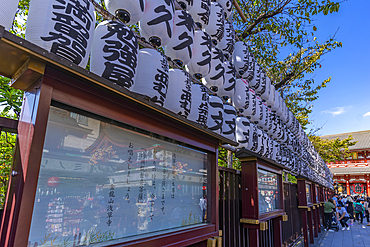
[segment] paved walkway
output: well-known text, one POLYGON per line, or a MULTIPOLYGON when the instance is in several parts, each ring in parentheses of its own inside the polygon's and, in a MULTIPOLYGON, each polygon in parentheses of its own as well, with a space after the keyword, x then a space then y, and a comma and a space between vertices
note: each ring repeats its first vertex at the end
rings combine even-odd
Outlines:
POLYGON ((316 244, 309 244, 310 247, 370 247, 370 226, 366 226, 367 223, 365 219, 363 224, 367 228, 362 228, 356 221, 353 226, 351 226, 349 231, 346 230, 342 231, 340 226, 340 230, 337 232, 327 232, 323 231, 319 233, 319 237, 314 239, 316 244))

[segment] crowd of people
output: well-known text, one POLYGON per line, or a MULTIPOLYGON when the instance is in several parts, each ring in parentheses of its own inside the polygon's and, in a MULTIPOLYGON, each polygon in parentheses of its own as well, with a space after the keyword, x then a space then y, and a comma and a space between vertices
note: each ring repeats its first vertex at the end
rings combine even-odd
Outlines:
POLYGON ((352 196, 347 195, 339 196, 336 194, 330 199, 324 203, 324 231, 333 231, 332 226, 333 222, 340 222, 343 230, 350 230, 350 226, 353 226, 356 222, 364 228, 367 226, 370 226, 369 215, 370 211, 369 207, 370 201, 370 197, 352 196), (367 221, 366 226, 363 223, 365 217, 367 221))

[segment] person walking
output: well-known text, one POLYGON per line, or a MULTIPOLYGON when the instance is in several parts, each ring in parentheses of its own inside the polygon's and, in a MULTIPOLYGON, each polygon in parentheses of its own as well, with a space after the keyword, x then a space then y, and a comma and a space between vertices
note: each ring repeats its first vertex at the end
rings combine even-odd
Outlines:
POLYGON ((363 224, 363 216, 365 209, 364 211, 364 207, 359 198, 354 204, 354 208, 356 217, 356 219, 360 225, 362 225, 362 228, 364 228, 366 227, 361 224, 363 224))
POLYGON ((338 202, 336 212, 336 216, 339 222, 340 222, 342 226, 342 230, 350 230, 350 228, 347 222, 350 218, 349 215, 344 206, 342 203, 343 202, 338 202))
POLYGON ((348 196, 347 199, 347 211, 350 216, 350 224, 348 225, 353 226, 354 224, 354 215, 353 200, 351 196, 348 196))
POLYGON ((335 203, 333 199, 329 199, 328 201, 324 203, 324 230, 327 231, 329 230, 330 231, 334 232, 331 228, 333 214, 333 210, 337 207, 335 207, 335 203))
POLYGON ((369 217, 370 212, 369 211, 369 202, 370 198, 367 198, 365 202, 364 200, 364 203, 365 215, 367 222, 367 226, 370 226, 369 217))
POLYGON ((333 198, 331 199, 333 199, 335 203, 334 202, 335 207, 338 202, 338 194, 334 194, 333 198))

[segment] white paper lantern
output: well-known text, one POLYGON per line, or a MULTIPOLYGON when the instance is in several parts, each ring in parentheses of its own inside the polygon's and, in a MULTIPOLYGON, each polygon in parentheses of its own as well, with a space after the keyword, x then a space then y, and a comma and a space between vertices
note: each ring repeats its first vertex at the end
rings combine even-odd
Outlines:
POLYGON ((217 45, 218 48, 221 49, 227 58, 227 59, 231 58, 231 57, 233 54, 235 46, 235 31, 233 26, 231 22, 227 20, 225 20, 225 31, 224 36, 220 42, 217 45))
POLYGON ((173 30, 174 8, 174 4, 173 0, 147 0, 145 6, 145 11, 143 16, 139 24, 140 33, 142 37, 143 37, 155 46, 166 46, 169 42, 173 35, 173 30))
POLYGON ((257 125, 262 129, 267 129, 268 127, 267 115, 267 106, 262 100, 259 96, 256 96, 256 107, 258 108, 259 105, 260 116, 259 114, 259 119, 257 125), (258 102, 258 106, 257 104, 258 102))
POLYGON ((262 75, 263 71, 261 67, 258 63, 255 63, 255 69, 253 77, 249 82, 251 88, 253 88, 256 92, 257 96, 259 94, 256 90, 260 87, 262 75))
POLYGON ((156 50, 148 48, 143 49, 139 50, 138 65, 136 79, 134 86, 132 90, 133 91, 150 97, 153 102, 161 106, 163 106, 166 98, 168 86, 169 78, 168 74, 169 70, 169 66, 167 60, 164 55, 156 50))
POLYGON ((280 148, 280 144, 277 142, 273 140, 273 147, 272 158, 270 158, 278 163, 282 162, 281 161, 280 148))
POLYGON ((224 63, 224 66, 226 70, 225 75, 225 80, 224 84, 220 87, 217 93, 218 96, 223 97, 226 99, 231 99, 233 102, 234 93, 235 95, 236 77, 236 71, 234 65, 230 63, 230 62, 226 60, 224 63))
POLYGON ((178 114, 187 118, 191 111, 192 91, 191 92, 192 86, 191 81, 188 74, 183 71, 179 69, 169 69, 169 81, 167 93, 164 105, 164 107, 178 114))
POLYGON ((192 75, 199 79, 208 75, 211 69, 212 52, 211 50, 212 46, 212 42, 210 36, 206 33, 199 30, 194 32, 194 42, 193 46, 192 57, 190 61, 186 66, 186 70, 192 75))
POLYGON ((245 102, 243 115, 249 118, 253 118, 251 117, 256 114, 256 95, 253 89, 251 88, 250 87, 248 93, 246 92, 247 93, 247 97, 245 102))
POLYGON ((261 126, 263 130, 267 132, 269 128, 269 108, 268 108, 266 103, 264 102, 262 102, 263 115, 262 122, 262 126, 261 126))
POLYGON ((236 109, 244 114, 244 111, 246 104, 249 104, 249 86, 247 81, 243 79, 236 79, 235 86, 235 93, 233 99, 233 105, 236 109))
MULTIPOLYGON (((209 0, 187 0, 192 3, 192 7, 188 10, 189 14, 193 17, 193 19, 197 26, 203 29, 208 25, 211 11, 211 1, 209 0)), ((188 6, 190 5, 189 3, 188 6)))
POLYGON ((271 108, 274 105, 275 101, 275 86, 271 84, 270 89, 268 100, 266 101, 267 105, 271 108))
POLYGON ((249 48, 247 44, 241 41, 236 41, 234 51, 232 57, 232 62, 234 65, 238 74, 240 75, 244 75, 249 68, 249 48))
POLYGON ((210 95, 209 98, 209 109, 208 113, 207 126, 209 130, 211 130, 216 133, 221 134, 224 120, 224 105, 222 99, 215 95, 210 95))
POLYGON ((261 154, 259 155, 263 155, 265 152, 264 137, 263 130, 258 127, 257 126, 258 142, 258 149, 257 147, 256 153, 261 154))
POLYGON ((177 10, 175 13, 173 32, 173 35, 168 44, 166 45, 165 50, 166 55, 168 56, 180 66, 182 66, 188 63, 192 57, 194 36, 194 23, 192 17, 185 11, 181 10, 177 10))
POLYGON ((234 107, 228 104, 224 104, 224 121, 222 129, 222 135, 227 138, 231 140, 235 141, 235 137, 236 121, 236 111, 234 107))
POLYGON ((214 40, 216 44, 217 43, 221 41, 224 35, 225 28, 224 23, 224 12, 222 7, 219 3, 215 2, 211 2, 211 7, 210 9, 211 11, 208 25, 206 26, 204 30, 211 36, 212 40, 214 40))
POLYGON ((262 100, 264 100, 268 106, 268 103, 267 103, 271 94, 272 87, 270 78, 265 74, 263 80, 264 82, 263 83, 265 86, 265 90, 262 90, 261 95, 262 100))
POLYGON ((251 122, 250 123, 250 134, 249 143, 248 145, 250 150, 254 152, 257 152, 259 149, 258 141, 259 137, 258 134, 259 134, 259 130, 257 126, 251 122))
POLYGON ((260 97, 258 96, 256 96, 255 99, 255 114, 253 114, 250 116, 252 120, 255 124, 259 125, 258 123, 262 120, 263 116, 262 113, 263 115, 262 108, 262 101, 260 97))
POLYGON ((177 0, 178 4, 182 7, 181 8, 187 11, 191 10, 194 4, 194 1, 192 0, 177 0))
POLYGON ((145 9, 145 4, 146 0, 123 0, 125 1, 119 0, 105 0, 105 5, 108 11, 114 15, 122 21, 127 25, 132 25, 136 23, 141 20, 142 17, 145 9))
POLYGON ((277 139, 278 125, 276 121, 276 115, 275 113, 271 111, 270 114, 270 120, 269 125, 270 123, 271 127, 268 132, 271 137, 276 140, 277 139))
POLYGON ((281 118, 283 114, 284 108, 284 102, 283 98, 279 95, 278 100, 280 101, 279 103, 279 107, 276 112, 277 116, 279 116, 281 118))
POLYGON ((210 72, 203 80, 203 84, 212 90, 212 91, 217 92, 218 88, 222 87, 225 81, 225 74, 226 70, 224 62, 224 56, 221 50, 217 48, 212 48, 212 53, 211 68, 210 72))
POLYGON ((111 81, 118 85, 130 90, 134 86, 138 57, 138 43, 135 35, 126 25, 113 21, 104 21, 97 26, 94 35, 91 52, 90 65, 90 71, 111 81))
POLYGON ((279 108, 280 106, 280 102, 279 98, 280 96, 278 91, 276 89, 275 91, 275 99, 274 103, 271 107, 271 110, 276 113, 276 112, 279 108))
POLYGON ((249 149, 249 140, 251 136, 250 132, 251 132, 250 126, 250 122, 249 121, 246 117, 242 116, 237 116, 236 119, 236 131, 235 129, 236 143, 237 141, 239 143, 239 147, 243 147, 249 149))
POLYGON ((204 126, 208 125, 207 124, 208 115, 209 107, 209 96, 207 90, 204 85, 200 84, 192 84, 192 95, 191 110, 188 119, 204 126))
MULTIPOLYGON (((268 88, 267 87, 267 77, 264 71, 261 68, 260 79, 258 85, 255 90, 257 95, 261 95, 260 96, 262 100, 266 100, 263 96, 265 95, 266 97, 266 91, 270 89, 268 88)), ((269 94, 269 91, 268 92, 269 94)), ((268 94, 267 95, 268 97, 268 94)))
POLYGON ((4 26, 5 30, 7 30, 11 29, 14 17, 16 13, 18 5, 19 0, 1 0, 0 5, 0 26, 4 26))
POLYGON ((84 68, 86 67, 88 60, 92 43, 95 24, 95 20, 94 7, 90 1, 76 0, 66 0, 62 1, 54 0, 32 0, 30 3, 29 15, 28 16, 25 36, 27 40, 43 48, 84 68))
POLYGON ((229 18, 231 14, 232 10, 232 1, 230 0, 216 0, 216 2, 220 3, 224 11, 225 17, 225 18, 229 18))

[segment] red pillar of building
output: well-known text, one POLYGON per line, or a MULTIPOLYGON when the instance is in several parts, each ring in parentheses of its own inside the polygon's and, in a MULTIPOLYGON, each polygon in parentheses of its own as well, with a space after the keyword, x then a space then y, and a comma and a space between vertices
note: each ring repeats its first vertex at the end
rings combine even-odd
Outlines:
POLYGON ((346 182, 347 195, 350 195, 350 187, 348 179, 346 182))
POLYGON ((370 184, 369 177, 367 177, 367 182, 366 180, 367 188, 367 196, 370 197, 370 184))

